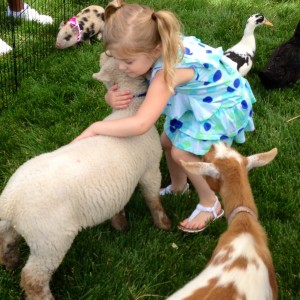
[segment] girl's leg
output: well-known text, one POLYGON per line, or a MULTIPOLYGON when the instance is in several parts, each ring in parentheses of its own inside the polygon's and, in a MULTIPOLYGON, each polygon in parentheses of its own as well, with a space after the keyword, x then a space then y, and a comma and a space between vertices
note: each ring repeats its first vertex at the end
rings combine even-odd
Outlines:
POLYGON ((172 192, 176 193, 177 192, 182 192, 187 183, 187 176, 185 172, 183 170, 173 159, 171 154, 172 144, 167 136, 164 131, 161 136, 161 144, 163 148, 165 155, 168 167, 170 173, 171 183, 171 188, 172 192))
MULTIPOLYGON (((205 179, 201 176, 190 173, 186 174, 196 190, 198 194, 199 198, 199 202, 203 207, 212 208, 216 201, 216 197, 214 192, 210 188, 205 179)), ((201 211, 198 215, 195 216, 192 220, 186 219, 181 222, 180 225, 182 228, 190 230, 198 230, 206 226, 207 223, 215 217, 212 212, 201 211)), ((192 162, 196 162, 201 160, 197 156, 191 153, 184 151, 173 146, 170 151, 171 157, 173 164, 177 164, 177 168, 184 172, 183 168, 180 165, 180 160, 192 162)), ((216 208, 216 212, 218 216, 221 213, 222 209, 220 202, 218 202, 216 208)))

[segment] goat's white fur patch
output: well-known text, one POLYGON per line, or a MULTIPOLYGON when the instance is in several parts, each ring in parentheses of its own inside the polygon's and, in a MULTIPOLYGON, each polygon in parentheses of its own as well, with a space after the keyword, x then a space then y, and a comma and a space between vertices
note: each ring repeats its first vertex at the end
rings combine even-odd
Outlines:
POLYGON ((220 159, 229 158, 233 158, 239 162, 241 165, 242 161, 242 156, 237 152, 234 149, 230 148, 223 143, 219 143, 214 145, 215 147, 216 155, 215 157, 220 159))
MULTIPOLYGON (((233 250, 226 261, 218 264, 209 264, 199 275, 170 297, 167 300, 175 300, 182 299, 194 293, 195 291, 208 285, 210 280, 214 278, 218 279, 217 286, 222 287, 226 287, 228 284, 233 283, 240 294, 245 295, 247 300, 265 300, 272 299, 272 290, 268 278, 268 270, 261 259, 256 252, 255 243, 252 236, 246 232, 236 237, 230 244, 226 244, 226 247, 231 246, 233 250), (247 269, 233 268, 229 271, 225 267, 230 267, 239 256, 248 260, 247 269)), ((226 249, 219 251, 216 257, 225 255, 226 249)))

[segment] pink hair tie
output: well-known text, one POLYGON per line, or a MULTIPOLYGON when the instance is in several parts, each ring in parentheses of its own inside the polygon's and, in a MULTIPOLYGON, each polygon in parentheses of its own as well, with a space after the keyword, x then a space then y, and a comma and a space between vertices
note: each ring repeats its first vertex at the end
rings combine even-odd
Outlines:
POLYGON ((80 42, 81 38, 81 30, 78 22, 75 16, 73 16, 66 22, 70 24, 72 28, 76 27, 77 29, 77 42, 80 42))

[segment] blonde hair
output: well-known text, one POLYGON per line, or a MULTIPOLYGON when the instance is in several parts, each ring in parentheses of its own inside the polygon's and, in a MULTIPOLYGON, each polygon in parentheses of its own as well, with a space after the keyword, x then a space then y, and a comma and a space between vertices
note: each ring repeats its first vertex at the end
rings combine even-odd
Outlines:
POLYGON ((164 79, 169 89, 174 92, 173 86, 174 86, 175 69, 176 65, 180 59, 178 50, 181 49, 181 53, 184 53, 184 48, 181 39, 181 29, 180 22, 172 12, 163 10, 155 12, 148 7, 137 4, 126 4, 122 1, 116 0, 107 5, 105 12, 105 25, 103 35, 104 46, 106 50, 111 50, 122 51, 123 54, 131 56, 140 53, 148 55, 159 45, 162 51, 163 71, 164 79))

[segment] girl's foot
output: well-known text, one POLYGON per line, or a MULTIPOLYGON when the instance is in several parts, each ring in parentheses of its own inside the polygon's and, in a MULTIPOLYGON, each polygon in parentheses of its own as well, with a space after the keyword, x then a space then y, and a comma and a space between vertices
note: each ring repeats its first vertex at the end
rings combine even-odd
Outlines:
POLYGON ((216 200, 213 206, 214 207, 205 207, 200 204, 197 205, 196 208, 189 218, 188 218, 181 222, 179 226, 178 227, 179 229, 185 232, 195 233, 200 232, 207 228, 210 222, 214 221, 223 216, 224 215, 224 211, 221 206, 221 204, 216 196, 216 200))
POLYGON ((31 8, 28 4, 24 3, 24 9, 18 12, 12 11, 8 6, 7 11, 7 16, 9 17, 11 16, 15 18, 22 18, 29 21, 35 21, 42 24, 52 24, 53 22, 52 16, 44 15, 39 14, 36 10, 31 8))
POLYGON ((0 55, 10 52, 12 49, 10 46, 1 39, 0 40, 0 55))
POLYGON ((182 195, 189 191, 189 185, 190 184, 186 183, 182 191, 176 192, 172 190, 172 186, 170 185, 164 188, 160 189, 160 196, 163 196, 173 194, 180 194, 182 195))

